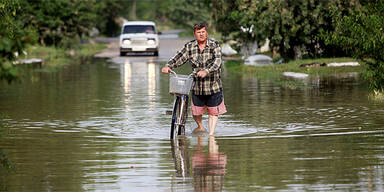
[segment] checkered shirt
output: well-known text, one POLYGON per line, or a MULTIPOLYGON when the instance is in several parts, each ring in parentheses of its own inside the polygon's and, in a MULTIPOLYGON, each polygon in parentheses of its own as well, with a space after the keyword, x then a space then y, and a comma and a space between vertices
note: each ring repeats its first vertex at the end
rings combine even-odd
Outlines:
POLYGON ((208 38, 207 43, 203 51, 201 52, 198 45, 197 40, 193 40, 185 44, 183 48, 172 58, 168 61, 167 66, 171 68, 171 69, 176 68, 188 62, 190 63, 194 71, 206 70, 209 74, 204 78, 194 77, 194 82, 192 90, 195 95, 211 95, 218 92, 222 91, 221 72, 222 61, 221 54, 221 49, 219 44, 217 41, 208 38))

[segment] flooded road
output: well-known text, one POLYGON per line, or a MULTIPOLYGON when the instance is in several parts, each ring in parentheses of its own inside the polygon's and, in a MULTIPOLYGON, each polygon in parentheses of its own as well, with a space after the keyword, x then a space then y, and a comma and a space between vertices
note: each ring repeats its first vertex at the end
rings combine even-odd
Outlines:
MULTIPOLYGON (((29 72, 23 82, 10 85, 0 82, 0 112, 9 115, 4 121, 6 125, 0 136, 0 148, 14 168, 9 172, 0 167, 0 191, 191 191, 384 191, 384 104, 368 99, 368 90, 357 76, 317 78, 304 81, 305 86, 285 86, 277 82, 241 76, 224 69, 223 78, 225 101, 229 112, 220 117, 215 137, 190 135, 195 125, 191 117, 186 127, 187 135, 176 142, 169 142, 170 117, 164 112, 171 109, 173 97, 168 94, 168 76, 160 73, 161 67, 183 42, 172 39, 162 38, 160 57, 142 56, 113 57, 107 60, 96 59, 89 64, 70 65, 52 73, 40 71, 29 72)), ((189 73, 187 65, 176 72, 189 73)), ((207 125, 206 116, 203 123, 207 125)))

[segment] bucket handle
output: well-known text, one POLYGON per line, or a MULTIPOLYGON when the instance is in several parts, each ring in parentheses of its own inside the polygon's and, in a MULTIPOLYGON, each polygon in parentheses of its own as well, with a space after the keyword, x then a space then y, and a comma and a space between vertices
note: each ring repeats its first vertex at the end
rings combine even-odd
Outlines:
MULTIPOLYGON (((198 72, 194 71, 187 77, 190 78, 197 74, 197 73, 198 72)), ((175 71, 171 70, 168 71, 177 78, 177 75, 175 71)))

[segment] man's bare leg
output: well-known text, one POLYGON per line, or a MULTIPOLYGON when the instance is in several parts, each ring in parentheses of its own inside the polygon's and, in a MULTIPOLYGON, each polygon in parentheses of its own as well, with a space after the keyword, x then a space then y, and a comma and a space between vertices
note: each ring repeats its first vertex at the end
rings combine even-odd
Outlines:
POLYGON ((218 115, 209 115, 208 119, 209 131, 209 135, 213 135, 218 121, 218 115))
POLYGON ((202 119, 202 115, 193 115, 193 117, 198 127, 192 132, 198 132, 205 131, 204 127, 203 126, 202 119))

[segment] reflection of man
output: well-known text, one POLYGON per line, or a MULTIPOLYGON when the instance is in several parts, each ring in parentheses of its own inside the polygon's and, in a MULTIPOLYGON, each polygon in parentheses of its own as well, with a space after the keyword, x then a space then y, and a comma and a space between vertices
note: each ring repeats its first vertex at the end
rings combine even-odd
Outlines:
POLYGON ((218 120, 218 116, 226 112, 226 108, 224 103, 222 83, 221 80, 221 68, 222 64, 221 55, 221 49, 217 41, 208 38, 208 26, 204 23, 199 23, 194 26, 194 33, 195 39, 185 44, 185 46, 171 59, 169 61, 166 66, 162 68, 162 73, 167 73, 172 69, 180 66, 189 61, 193 69, 197 73, 194 79, 194 85, 192 89, 192 115, 198 127, 193 132, 198 132, 205 131, 202 122, 202 116, 207 108, 208 116, 209 134, 213 136, 218 120))
POLYGON ((218 146, 213 135, 209 137, 209 146, 208 157, 203 153, 202 146, 202 141, 203 137, 199 135, 198 140, 198 145, 196 146, 196 150, 192 158, 192 162, 194 182, 195 191, 222 191, 223 180, 226 169, 225 169, 227 157, 224 153, 218 151, 218 146))

